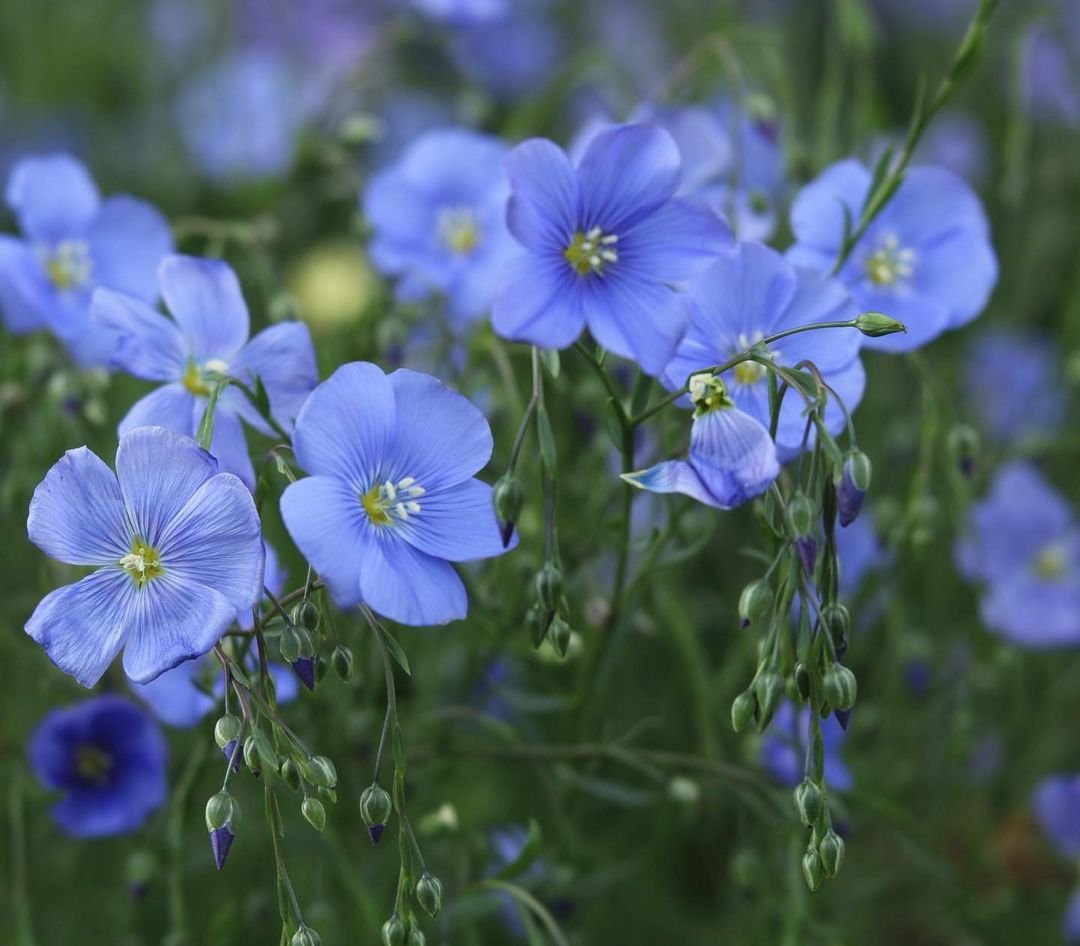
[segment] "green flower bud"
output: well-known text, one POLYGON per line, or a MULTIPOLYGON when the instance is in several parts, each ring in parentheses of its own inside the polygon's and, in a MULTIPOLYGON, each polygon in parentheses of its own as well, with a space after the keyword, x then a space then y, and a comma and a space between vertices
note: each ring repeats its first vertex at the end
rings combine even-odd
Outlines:
POLYGON ((415 890, 416 898, 422 909, 431 917, 436 917, 442 906, 442 885, 438 878, 425 871, 417 883, 415 890))
POLYGON ((314 796, 308 796, 303 799, 301 810, 303 816, 316 831, 322 832, 325 827, 326 819, 325 809, 322 803, 314 796))
POLYGON ((330 666, 329 661, 321 654, 314 659, 314 675, 317 682, 321 682, 325 678, 330 666))
POLYGON ((296 629, 289 625, 285 625, 282 630, 279 642, 279 652, 283 661, 291 665, 300 659, 301 643, 300 637, 296 629))
POLYGON ((808 536, 814 531, 815 509, 814 504, 805 494, 799 493, 792 498, 788 504, 788 509, 792 524, 798 536, 808 536))
POLYGON ((818 854, 826 877, 835 877, 842 866, 845 850, 844 841, 831 827, 818 846, 818 854))
POLYGON ((529 609, 526 615, 526 624, 534 647, 539 648, 547 635, 551 621, 551 614, 538 604, 533 604, 529 609))
POLYGON ((373 844, 377 844, 387 821, 390 817, 392 809, 392 801, 390 796, 378 783, 374 783, 362 792, 360 800, 360 810, 362 818, 367 828, 373 844))
POLYGON ((800 662, 795 665, 794 671, 793 675, 799 699, 804 702, 809 700, 811 684, 809 671, 805 665, 800 662))
POLYGON ((216 721, 214 733, 215 742, 223 751, 227 745, 238 738, 243 724, 239 718, 231 714, 225 714, 216 721))
POLYGON ((547 562, 541 570, 535 575, 535 588, 538 600, 542 607, 549 612, 555 611, 559 600, 562 594, 563 578, 560 569, 551 562, 547 562))
POLYGON ((299 767, 293 759, 286 759, 281 766, 280 773, 282 778, 289 787, 294 791, 299 791, 301 786, 301 772, 299 767))
POLYGON ((876 312, 866 312, 859 315, 855 321, 855 327, 865 335, 871 337, 881 337, 900 332, 906 333, 907 329, 904 324, 886 315, 876 312))
POLYGON ((731 712, 733 729, 737 733, 744 731, 750 724, 757 709, 757 702, 752 690, 748 689, 737 696, 733 702, 731 712))
POLYGON ((810 848, 805 853, 802 859, 802 867, 805 880, 808 886, 811 891, 816 891, 821 884, 824 878, 824 871, 821 859, 816 850, 810 848))
POLYGON ((238 822, 240 810, 239 805, 228 792, 222 791, 212 796, 207 803, 205 811, 205 818, 207 829, 210 832, 238 822))
POLYGON ((293 624, 311 633, 315 633, 319 627, 321 618, 320 611, 317 605, 309 599, 296 604, 292 610, 291 615, 293 624))
POLYGON ((746 585, 740 595, 738 607, 741 626, 745 628, 755 621, 766 616, 771 610, 773 598, 772 588, 766 579, 758 579, 746 585))
POLYGON ((409 932, 407 938, 407 946, 425 946, 426 942, 426 938, 422 931, 417 927, 413 927, 409 932))
POLYGON ((260 776, 262 769, 262 765, 256 745, 254 734, 249 734, 244 741, 243 748, 243 756, 244 762, 253 775, 260 776))
POLYGON ((773 670, 767 670, 758 675, 754 683, 754 694, 756 698, 759 711, 758 716, 758 731, 763 731, 769 724, 784 693, 784 681, 780 674, 773 670))
POLYGON ((833 603, 824 607, 822 611, 822 617, 832 635, 834 642, 840 642, 848 637, 851 625, 851 616, 849 611, 843 604, 833 603))
POLYGON ((317 932, 308 927, 304 926, 299 929, 294 935, 291 940, 291 946, 321 946, 321 939, 317 932))
POLYGON ((570 626, 560 615, 556 615, 549 626, 548 635, 555 653, 561 658, 565 658, 569 647, 572 632, 570 626))
POLYGON ((303 763, 303 772, 308 781, 320 788, 332 789, 336 786, 337 780, 336 769, 332 761, 324 756, 313 756, 303 763))
POLYGON ((949 431, 946 444, 950 455, 960 471, 965 476, 971 476, 974 471, 979 454, 981 445, 979 435, 970 425, 960 424, 955 426, 949 431))
POLYGON ((507 473, 496 482, 493 491, 493 500, 498 524, 504 548, 508 546, 512 537, 514 529, 524 504, 524 491, 520 482, 513 474, 507 473))
POLYGON ((406 940, 406 929, 405 925, 396 914, 385 922, 382 928, 382 938, 383 946, 405 946, 406 940))
POLYGON ((350 648, 342 644, 338 644, 333 651, 331 657, 331 662, 336 673, 342 681, 348 682, 351 678, 353 670, 353 654, 350 648))
POLYGON ((870 459, 864 452, 854 447, 848 454, 846 465, 848 474, 854 487, 861 492, 869 491, 872 475, 872 464, 870 459))
POLYGON ((315 650, 313 641, 310 633, 304 627, 298 627, 295 631, 299 646, 299 659, 312 659, 315 655, 315 650))
POLYGON ((823 690, 825 698, 834 709, 846 710, 851 708, 855 703, 857 695, 857 683, 854 673, 848 668, 838 663, 834 663, 826 670, 823 680, 823 690))
POLYGON ((794 792, 795 805, 802 821, 808 827, 812 827, 818 822, 823 810, 823 795, 818 785, 805 778, 796 788, 794 792))

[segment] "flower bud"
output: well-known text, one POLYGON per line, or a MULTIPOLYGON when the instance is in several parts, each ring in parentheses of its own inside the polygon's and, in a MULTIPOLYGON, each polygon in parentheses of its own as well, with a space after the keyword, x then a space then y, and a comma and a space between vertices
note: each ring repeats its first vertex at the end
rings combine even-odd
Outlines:
POLYGON ((823 810, 823 796, 819 786, 809 779, 804 779, 796 788, 794 792, 795 805, 802 821, 805 826, 812 827, 818 822, 823 810))
POLYGON ((865 494, 870 484, 872 468, 871 463, 866 454, 854 448, 845 460, 841 479, 836 488, 838 518, 841 526, 845 527, 854 522, 861 510, 865 494))
POLYGON ((758 579, 746 585, 742 591, 740 597, 738 607, 741 626, 745 628, 755 621, 767 615, 771 609, 773 598, 771 586, 766 579, 758 579))
POLYGON ((795 544, 797 553, 801 564, 808 576, 812 577, 816 563, 817 541, 813 536, 804 536, 796 539, 795 544))
POLYGON ((214 733, 215 741, 219 748, 225 749, 227 745, 236 741, 239 736, 242 726, 241 720, 233 714, 225 714, 216 721, 214 733))
POLYGON ((802 867, 805 880, 808 886, 811 891, 816 891, 821 884, 824 878, 824 870, 822 864, 821 859, 816 850, 809 848, 805 853, 802 859, 802 867))
POLYGON ((286 759, 282 764, 280 770, 281 777, 294 792, 300 790, 302 779, 300 769, 296 762, 292 759, 286 759))
POLYGON ((210 831, 210 841, 216 868, 222 870, 235 837, 231 824, 210 831))
POLYGON ((353 670, 353 654, 350 648, 342 644, 338 644, 333 651, 331 657, 331 662, 335 672, 341 680, 348 682, 351 678, 353 670))
POLYGON ((222 869, 235 836, 234 827, 240 820, 240 806, 228 792, 222 791, 212 796, 207 803, 205 811, 205 820, 217 869, 222 869))
POLYGON ((390 796, 378 783, 374 783, 362 792, 360 800, 360 811, 373 845, 377 845, 391 813, 392 807, 392 801, 390 796))
POLYGON ((243 758, 245 764, 255 777, 260 777, 262 769, 258 751, 256 747, 254 734, 249 734, 245 740, 243 746, 243 758))
POLYGON ((425 871, 417 883, 415 890, 416 898, 422 909, 431 917, 436 917, 442 906, 442 885, 438 878, 425 871))
POLYGON ((316 664, 314 660, 310 658, 301 658, 291 663, 292 668, 305 687, 310 691, 315 690, 316 680, 316 664))
POLYGON ((857 682, 854 674, 850 669, 839 663, 834 663, 826 670, 823 680, 823 691, 825 698, 833 708, 841 710, 848 710, 854 705, 857 695, 857 682))
POLYGON ((845 850, 844 841, 831 827, 818 846, 818 852, 825 877, 835 877, 842 866, 845 850))
POLYGON ((382 928, 382 938, 383 946, 405 946, 406 940, 406 927, 396 914, 385 922, 382 928))
POLYGON ((326 815, 324 806, 315 796, 308 796, 302 801, 301 812, 303 816, 316 831, 322 832, 325 826, 326 820, 326 815))
POLYGON ((422 931, 417 927, 413 927, 409 932, 407 938, 406 946, 425 946, 426 942, 426 938, 422 931))
POLYGON ((320 612, 318 606, 309 599, 301 602, 294 606, 291 614, 293 625, 303 629, 312 634, 318 630, 320 623, 320 612))
POLYGON ((538 600, 542 607, 549 612, 555 611, 562 593, 563 583, 562 571, 549 560, 535 576, 535 588, 538 600))
POLYGON ((297 930, 291 940, 291 946, 321 946, 321 939, 317 932, 308 927, 304 926, 297 930))
POLYGON ((301 644, 300 637, 296 629, 290 625, 287 624, 283 627, 279 641, 279 650, 282 660, 289 664, 295 664, 300 658, 300 652, 301 644))
POLYGON ((960 471, 965 477, 969 477, 973 474, 980 450, 980 439, 978 434, 971 426, 964 424, 958 424, 949 431, 946 443, 948 451, 960 471))
POLYGON ((551 614, 538 604, 533 604, 529 609, 526 615, 526 624, 534 647, 539 648, 547 635, 551 621, 551 614))
POLYGON ((779 673, 774 670, 767 670, 758 675, 754 683, 754 692, 759 710, 758 715, 758 728, 759 732, 764 730, 770 722, 783 695, 784 689, 783 679, 779 673))
POLYGON ((748 689, 737 696, 733 702, 731 712, 733 729, 737 733, 744 731, 749 725, 753 718, 757 708, 757 702, 753 692, 748 689))
POLYGON ((555 615, 548 629, 548 636, 555 652, 559 658, 565 658, 569 647, 571 636, 571 628, 561 615, 555 615))
POLYGON ((907 329, 904 324, 886 315, 876 312, 866 312, 859 315, 855 321, 855 327, 867 337, 881 337, 900 332, 906 333, 907 329))
POLYGON ((809 536, 814 530, 815 512, 814 504, 805 494, 797 493, 788 504, 788 510, 792 525, 798 537, 809 536))
POLYGON ((524 493, 521 483, 513 474, 507 473, 496 482, 493 491, 493 500, 503 546, 508 547, 524 503, 524 493))
POLYGON ((809 671, 805 665, 800 662, 795 665, 793 674, 798 695, 800 700, 805 702, 810 698, 811 684, 809 671))
POLYGON ((303 772, 308 781, 320 788, 333 789, 337 782, 336 769, 332 761, 324 756, 315 755, 303 762, 303 772))

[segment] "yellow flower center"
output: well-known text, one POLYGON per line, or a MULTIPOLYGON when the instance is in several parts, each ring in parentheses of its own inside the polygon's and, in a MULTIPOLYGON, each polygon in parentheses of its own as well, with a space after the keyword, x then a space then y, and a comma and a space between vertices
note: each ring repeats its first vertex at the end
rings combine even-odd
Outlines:
POLYGON ((64 240, 59 243, 53 252, 45 255, 44 266, 48 279, 57 290, 62 292, 86 285, 90 280, 93 268, 89 247, 85 242, 77 240, 64 240))
POLYGON ((1043 548, 1035 559, 1033 567, 1035 574, 1040 578, 1050 581, 1060 580, 1065 575, 1067 568, 1067 555, 1066 550, 1061 544, 1055 543, 1043 548))
POLYGON ((218 359, 209 359, 200 366, 193 360, 189 360, 183 377, 182 382, 187 391, 198 397, 209 397, 218 377, 226 375, 228 371, 228 365, 225 361, 218 359))
POLYGON ((878 286, 891 287, 902 281, 910 279, 914 271, 915 253, 913 249, 901 247, 897 235, 891 234, 886 236, 877 249, 866 258, 865 265, 867 275, 871 282, 878 286))
POLYGON ((142 539, 136 538, 133 543, 132 550, 120 560, 119 564, 126 570, 141 590, 148 582, 164 574, 164 569, 161 564, 158 551, 146 543, 142 539))
POLYGON ((441 209, 438 215, 438 233, 445 247, 453 253, 459 255, 467 255, 475 249, 479 242, 480 236, 475 217, 471 208, 464 206, 460 207, 448 207, 441 209))
POLYGON ((614 234, 605 234, 600 227, 594 227, 585 233, 579 231, 574 233, 570 244, 564 252, 564 257, 579 276, 586 276, 594 273, 603 276, 607 266, 618 262, 618 236, 614 234))
POLYGON ((114 765, 114 759, 110 754, 95 744, 85 744, 76 749, 75 769, 80 779, 99 787, 105 786, 114 765))
POLYGON ((390 480, 374 485, 360 496, 360 502, 371 523, 377 526, 391 526, 395 518, 401 521, 407 521, 410 515, 418 515, 422 509, 417 499, 425 493, 424 487, 417 485, 414 477, 404 477, 395 484, 390 480))

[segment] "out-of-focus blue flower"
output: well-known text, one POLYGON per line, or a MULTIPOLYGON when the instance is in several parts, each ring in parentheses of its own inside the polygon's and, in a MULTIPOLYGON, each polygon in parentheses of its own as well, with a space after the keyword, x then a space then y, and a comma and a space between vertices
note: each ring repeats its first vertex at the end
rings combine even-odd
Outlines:
POLYGON ((38 604, 25 629, 59 668, 90 688, 123 648, 125 673, 136 682, 147 682, 178 663, 209 651, 242 609, 250 609, 262 596, 263 554, 259 519, 250 493, 236 476, 218 472, 218 462, 191 439, 157 427, 141 427, 121 437, 116 456, 116 475, 86 446, 66 452, 38 486, 30 503, 28 538, 51 557, 67 564, 97 567, 88 577, 51 592, 38 604))
POLYGON ((179 65, 190 59, 199 48, 209 40, 212 29, 212 23, 206 7, 200 3, 193 3, 188 0, 152 0, 146 11, 146 26, 150 36, 156 47, 172 64, 179 65))
POLYGON ((1035 817, 1048 840, 1063 857, 1072 860, 1080 859, 1080 774, 1056 774, 1043 779, 1037 786, 1033 795, 1032 804, 1035 817))
POLYGON ((501 270, 516 249, 504 223, 509 186, 501 164, 506 153, 506 144, 494 138, 458 128, 428 132, 411 145, 396 164, 375 175, 365 190, 362 206, 374 232, 369 251, 373 262, 385 273, 403 277, 406 293, 418 290, 445 294, 453 316, 460 321, 471 321, 489 312, 501 270))
MULTIPOLYGON (((761 748, 761 761, 768 774, 778 783, 785 786, 794 786, 803 781, 811 711, 809 707, 796 708, 786 697, 781 703, 763 737, 761 748)), ((825 779, 829 790, 848 791, 853 787, 853 778, 841 754, 847 734, 838 721, 835 713, 820 722, 825 755, 825 779)))
MULTIPOLYGON (((1022 38, 1020 68, 1022 102, 1032 116, 1039 120, 1075 127, 1080 124, 1080 39, 1070 45, 1070 34, 1051 21, 1038 21, 1027 28, 1022 38)), ((1080 14, 1073 11, 1074 20, 1080 21, 1080 14)))
MULTIPOLYGON (((862 340, 865 347, 894 352, 911 351, 928 343, 944 331, 958 328, 975 318, 983 309, 998 278, 997 260, 990 242, 988 222, 977 195, 961 178, 942 168, 913 165, 896 193, 862 237, 837 276, 849 289, 860 311, 882 312, 905 323, 908 332, 862 340)), ((858 161, 848 159, 832 165, 800 191, 791 209, 791 223, 797 243, 787 252, 793 262, 829 273, 836 263, 845 231, 845 210, 856 222, 871 185, 871 172, 858 161)))
POLYGON ((409 145, 426 133, 438 129, 448 129, 458 124, 451 104, 431 94, 411 89, 394 89, 380 104, 376 111, 378 122, 377 135, 371 145, 371 162, 374 167, 380 167, 399 159, 409 145))
POLYGON ((450 562, 487 558, 504 552, 494 512, 491 487, 474 478, 491 457, 492 439, 488 422, 473 404, 432 377, 401 368, 388 376, 371 363, 346 364, 313 391, 297 418, 294 440, 297 461, 309 476, 287 487, 281 499, 282 518, 296 545, 322 577, 338 605, 349 606, 363 602, 390 619, 410 625, 443 624, 466 616, 467 598, 464 585, 450 562))
POLYGON ((728 396, 720 379, 710 375, 698 375, 691 379, 690 397, 695 406, 688 460, 664 461, 646 470, 625 474, 621 477, 633 486, 658 493, 679 492, 705 504, 724 509, 732 508, 764 492, 780 473, 777 451, 767 429, 759 420, 735 406, 728 396))
POLYGON ((971 410, 979 417, 986 432, 996 440, 1008 443, 1027 437, 1053 433, 1063 422, 1066 400, 1056 351, 1050 339, 1033 333, 1011 330, 997 329, 980 335, 971 345, 965 364, 965 395, 971 410))
POLYGON ((888 563, 890 557, 873 524, 873 517, 865 513, 846 527, 835 530, 835 539, 840 562, 840 590, 842 598, 850 598, 856 594, 865 578, 888 563))
MULTIPOLYGON (((776 251, 757 243, 742 243, 688 283, 685 294, 690 323, 674 357, 664 370, 662 381, 671 391, 682 386, 691 373, 724 362, 773 333, 816 322, 853 319, 858 314, 844 286, 811 270, 794 266, 776 251)), ((804 360, 812 361, 851 412, 861 400, 866 378, 858 355, 862 336, 854 329, 825 329, 788 336, 769 348, 774 363, 789 368, 804 360)), ((770 421, 767 368, 749 360, 722 375, 735 405, 767 427, 770 421)), ((805 402, 794 392, 788 393, 782 406, 776 440, 779 458, 784 463, 801 453, 806 429, 805 402)), ((825 419, 830 432, 837 433, 844 427, 844 413, 831 396, 825 419)))
POLYGON ((154 720, 129 700, 108 694, 48 712, 31 735, 28 750, 30 766, 43 786, 64 795, 53 807, 52 816, 61 829, 75 838, 89 838, 116 835, 134 831, 165 801, 167 793, 167 746, 163 735, 154 720))
POLYGON ((455 26, 465 26, 490 22, 501 19, 511 12, 511 0, 411 0, 416 9, 429 18, 455 26))
POLYGON ((122 194, 102 200, 89 172, 80 162, 64 153, 26 158, 16 164, 8 180, 5 197, 19 224, 23 239, 0 235, 0 313, 9 331, 20 333, 46 327, 61 341, 74 359, 85 366, 106 364, 116 340, 114 334, 90 322, 89 305, 94 288, 104 286, 127 293, 149 304, 157 299, 156 269, 162 258, 173 250, 171 231, 165 218, 148 203, 122 194))
POLYGON ((284 56, 265 49, 252 49, 232 52, 205 71, 196 75, 183 90, 177 103, 177 119, 184 145, 203 173, 219 183, 272 178, 286 173, 291 167, 297 151, 299 135, 309 109, 306 95, 284 56))
POLYGON ((466 27, 456 31, 450 46, 453 58, 461 72, 481 85, 500 101, 511 101, 541 86, 556 69, 561 48, 558 34, 549 22, 534 12, 523 12, 508 17, 466 27))
POLYGON ((608 129, 595 136, 576 168, 563 151, 547 139, 533 139, 516 146, 505 159, 513 190, 508 211, 509 230, 527 251, 510 264, 496 294, 492 323, 503 337, 551 348, 567 348, 587 326, 596 340, 613 353, 633 359, 648 373, 656 376, 672 356, 685 327, 687 317, 680 295, 671 285, 699 273, 731 244, 725 221, 702 204, 675 197, 681 168, 678 148, 669 133, 650 125, 633 124, 608 129))
MULTIPOLYGON (((96 292, 91 306, 93 321, 109 329, 118 340, 111 363, 137 377, 166 383, 134 404, 118 427, 121 435, 140 426, 154 425, 192 437, 197 431, 217 376, 230 375, 250 387, 259 376, 268 394, 272 417, 287 431, 318 377, 309 331, 302 322, 285 322, 266 329, 249 341, 249 316, 236 275, 225 262, 175 255, 162 261, 158 274, 162 294, 172 316, 171 320, 136 298, 108 290, 96 292)), ((252 489, 254 485, 254 472, 241 423, 241 419, 265 434, 273 433, 243 392, 230 386, 222 393, 215 411, 211 450, 224 471, 235 473, 252 489)))
POLYGON ((972 507, 968 533, 957 545, 957 561, 966 578, 984 584, 980 610, 984 625, 1023 646, 1039 648, 1080 645, 1080 531, 1068 502, 1049 485, 1031 464, 1014 460, 996 473, 989 496, 972 507))

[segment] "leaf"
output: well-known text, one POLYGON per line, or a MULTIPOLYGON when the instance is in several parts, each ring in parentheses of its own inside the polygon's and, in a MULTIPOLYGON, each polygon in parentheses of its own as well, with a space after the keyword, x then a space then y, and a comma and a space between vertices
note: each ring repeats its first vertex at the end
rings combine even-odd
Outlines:
POLYGON ((380 633, 388 651, 401 668, 407 675, 411 676, 411 671, 408 660, 406 655, 396 640, 385 628, 381 628, 380 633))
POLYGON ((544 465, 550 473, 554 473, 557 468, 557 455, 555 439, 546 407, 541 403, 537 410, 537 432, 540 452, 544 465))
POLYGON ((522 874, 531 866, 538 856, 541 846, 541 832, 538 824, 535 819, 529 818, 528 833, 524 845, 513 860, 492 876, 498 880, 509 880, 522 874))
POLYGON ((630 416, 635 417, 639 415, 646 409, 653 386, 653 378, 643 373, 639 373, 634 385, 631 397, 630 416))
POLYGON ((216 407, 223 390, 231 381, 227 378, 222 378, 216 384, 210 395, 197 432, 196 439, 200 446, 209 451, 212 440, 216 407))
POLYGON ((540 359, 545 369, 553 380, 557 380, 560 374, 561 366, 560 356, 558 350, 540 349, 539 354, 540 359))

